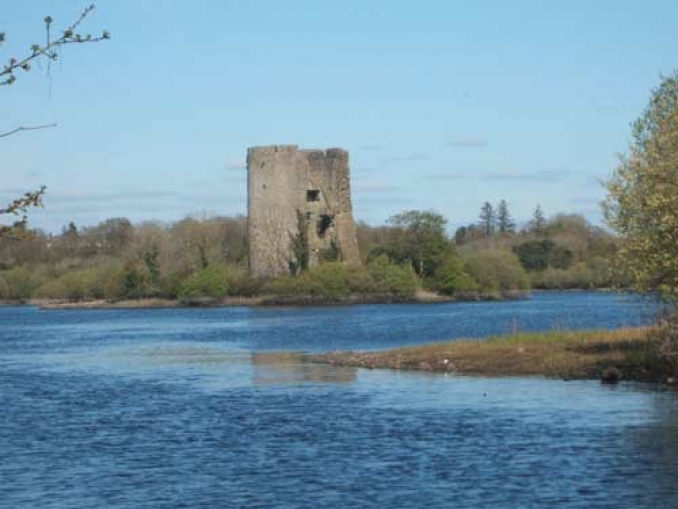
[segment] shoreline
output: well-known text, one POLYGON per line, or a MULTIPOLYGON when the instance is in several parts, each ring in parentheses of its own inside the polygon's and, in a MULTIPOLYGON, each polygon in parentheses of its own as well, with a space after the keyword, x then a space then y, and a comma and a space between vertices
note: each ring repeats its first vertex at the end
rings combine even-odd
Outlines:
POLYGON ((193 308, 250 307, 294 307, 317 306, 345 306, 369 304, 430 304, 464 302, 489 302, 519 300, 526 300, 530 298, 530 292, 506 292, 502 294, 474 294, 451 296, 424 291, 419 291, 413 296, 401 296, 389 294, 370 294, 362 295, 356 294, 338 299, 329 299, 312 295, 294 295, 286 296, 264 295, 249 297, 232 296, 222 299, 198 298, 190 300, 155 298, 108 300, 104 299, 81 301, 73 301, 53 299, 30 299, 23 301, 0 301, 0 306, 34 306, 44 310, 91 309, 148 309, 193 308))
POLYGON ((486 377, 537 376, 567 380, 600 380, 605 383, 628 381, 659 383, 675 386, 678 382, 670 368, 657 354, 657 345, 652 339, 654 330, 651 326, 608 330, 556 331, 541 333, 523 333, 479 339, 465 339, 378 351, 336 351, 319 354, 308 354, 304 356, 306 362, 345 367, 415 371, 486 377))
POLYGON ((72 301, 64 299, 46 299, 0 300, 0 307, 25 306, 33 306, 42 309, 148 309, 193 308, 246 307, 293 307, 316 306, 345 306, 367 304, 418 304, 496 302, 519 300, 529 300, 533 294, 556 293, 574 293, 597 292, 606 293, 619 291, 607 288, 577 289, 534 289, 526 291, 511 291, 499 293, 476 293, 447 295, 421 290, 417 291, 415 295, 406 297, 390 294, 368 294, 364 295, 354 294, 338 299, 331 299, 310 295, 277 295, 233 296, 222 299, 198 298, 190 300, 159 298, 124 299, 116 300, 98 299, 78 301, 72 301))

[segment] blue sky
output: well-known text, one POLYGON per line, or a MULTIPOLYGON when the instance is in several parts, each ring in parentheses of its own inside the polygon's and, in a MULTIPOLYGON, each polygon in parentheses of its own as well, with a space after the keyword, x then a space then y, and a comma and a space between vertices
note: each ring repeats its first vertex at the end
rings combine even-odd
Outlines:
MULTIPOLYGON (((0 200, 45 183, 48 188, 44 210, 34 215, 34 225, 55 232, 72 220, 82 227, 110 217, 172 221, 190 214, 246 214, 246 147, 290 142, 308 148, 341 147, 350 150, 355 217, 377 225, 403 209, 434 209, 445 215, 453 226, 476 221, 481 203, 506 199, 516 219, 526 221, 538 202, 548 215, 558 212, 582 213, 595 223, 601 222, 598 203, 605 194, 598 181, 607 178, 629 143, 630 123, 642 113, 652 87, 677 66, 678 4, 674 0, 630 1, 615 0, 552 2, 543 1, 249 0, 100 0, 84 30, 112 32, 112 39, 106 43, 68 47, 49 71, 44 64, 0 92, 0 132, 22 125, 57 123, 59 127, 1 139, 0 200)), ((58 28, 73 20, 87 3, 79 1, 27 0, 3 3, 0 27, 9 39, 0 52, 3 61, 42 39, 44 14, 51 13, 58 28)))

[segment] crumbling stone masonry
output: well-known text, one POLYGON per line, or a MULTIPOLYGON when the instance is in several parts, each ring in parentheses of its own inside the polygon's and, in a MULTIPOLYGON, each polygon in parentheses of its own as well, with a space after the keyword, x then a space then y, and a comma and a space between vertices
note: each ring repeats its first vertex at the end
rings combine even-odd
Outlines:
POLYGON ((249 148, 247 156, 248 178, 248 230, 250 275, 257 277, 267 277, 296 271, 303 265, 314 266, 324 259, 336 259, 352 264, 360 264, 355 225, 352 214, 348 152, 342 149, 312 150, 301 150, 295 145, 279 145, 249 148), (300 256, 299 244, 303 245, 306 256, 300 256))

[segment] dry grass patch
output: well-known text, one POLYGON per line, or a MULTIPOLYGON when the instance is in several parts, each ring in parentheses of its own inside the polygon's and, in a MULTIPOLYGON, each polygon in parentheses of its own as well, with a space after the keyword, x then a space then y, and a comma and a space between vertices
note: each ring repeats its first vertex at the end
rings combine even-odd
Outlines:
POLYGON ((626 374, 625 378, 643 378, 642 371, 651 368, 646 365, 654 345, 650 338, 652 329, 647 327, 614 330, 580 331, 555 331, 544 333, 526 333, 490 338, 486 340, 463 340, 373 352, 333 352, 309 357, 310 361, 367 368, 384 368, 428 371, 487 376, 517 376, 534 375, 558 378, 586 378, 599 377, 604 370, 610 367, 616 367, 626 374), (638 363, 642 358, 643 366, 638 363))

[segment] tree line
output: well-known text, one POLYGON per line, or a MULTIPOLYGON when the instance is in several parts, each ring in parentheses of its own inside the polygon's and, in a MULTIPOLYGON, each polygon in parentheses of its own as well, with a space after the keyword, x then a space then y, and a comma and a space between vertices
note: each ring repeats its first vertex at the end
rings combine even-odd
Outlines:
POLYGON ((444 237, 445 219, 435 213, 414 211, 394 216, 386 227, 371 228, 364 224, 359 229, 362 253, 388 253, 393 261, 414 260, 415 270, 430 290, 452 293, 465 290, 491 292, 522 288, 536 289, 580 289, 619 287, 628 284, 625 275, 612 270, 612 260, 618 249, 618 239, 608 231, 589 223, 581 214, 558 214, 548 219, 538 204, 535 208, 531 220, 519 229, 510 212, 508 203, 503 199, 495 209, 488 201, 482 205, 477 223, 458 227, 450 239, 444 237), (423 262, 417 254, 403 251, 403 232, 420 230, 422 224, 437 223, 438 237, 429 237, 429 241, 422 234, 411 242, 424 256, 423 262), (463 287, 453 288, 442 282, 450 280, 442 275, 442 267, 449 267, 452 260, 457 260, 452 265, 463 268, 459 281, 467 281, 463 287), (447 251, 442 251, 439 246, 448 245, 447 251), (408 223, 416 227, 401 229, 408 223), (437 246, 430 238, 439 238, 437 246))
POLYGON ((247 268, 247 217, 188 217, 174 223, 146 222, 135 225, 125 218, 111 218, 91 227, 79 227, 71 222, 57 235, 29 229, 25 224, 14 227, 23 240, 0 239, 0 300, 50 299, 67 300, 160 298, 185 300, 220 299, 229 296, 275 295, 280 297, 305 295, 311 298, 338 300, 354 295, 369 295, 397 299, 410 298, 419 290, 465 298, 498 298, 521 294, 533 288, 555 289, 607 287, 620 282, 611 277, 610 261, 617 248, 617 239, 607 232, 590 224, 580 215, 557 215, 547 220, 541 211, 521 230, 516 229, 505 201, 499 204, 495 228, 487 230, 485 203, 477 224, 458 228, 452 236, 447 234, 447 219, 433 211, 408 210, 395 215, 380 227, 358 222, 357 234, 364 265, 352 268, 330 258, 318 266, 297 268, 289 274, 268 280, 249 278, 247 268))

